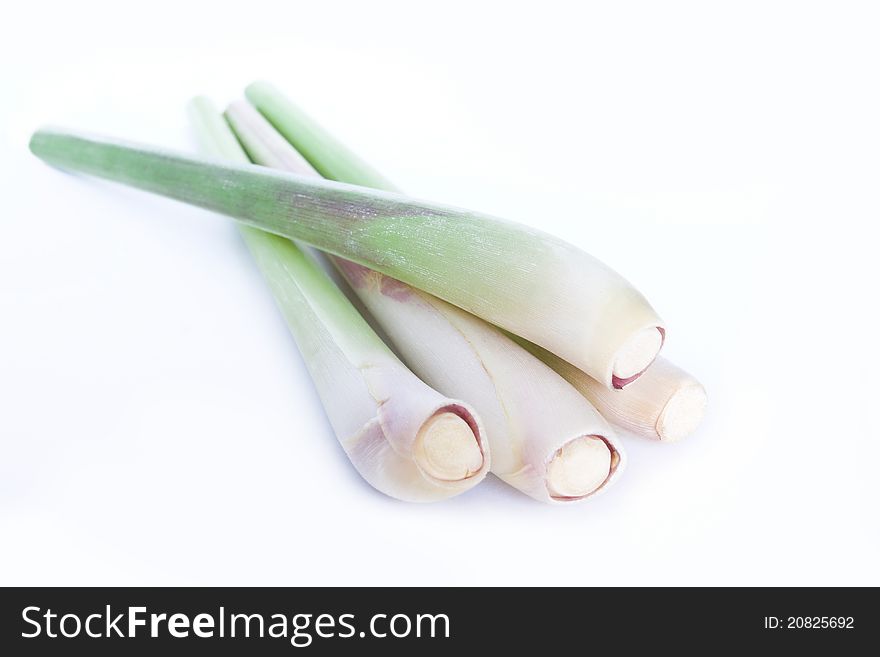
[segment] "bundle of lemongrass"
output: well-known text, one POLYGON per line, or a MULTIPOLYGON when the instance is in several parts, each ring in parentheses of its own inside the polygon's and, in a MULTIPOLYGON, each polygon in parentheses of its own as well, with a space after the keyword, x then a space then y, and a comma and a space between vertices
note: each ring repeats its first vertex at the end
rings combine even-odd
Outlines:
POLYGON ((362 476, 378 490, 402 500, 429 501, 453 496, 478 484, 489 470, 512 486, 537 499, 552 502, 580 500, 606 488, 623 471, 624 453, 608 422, 645 437, 671 443, 694 431, 702 416, 707 396, 692 376, 657 355, 665 339, 665 326, 645 299, 624 278, 572 245, 530 228, 472 212, 407 198, 266 83, 255 83, 222 115, 201 97, 191 103, 191 115, 207 159, 65 131, 43 129, 33 135, 30 150, 49 163, 107 178, 217 211, 238 219, 243 237, 270 286, 298 344, 341 445, 362 476), (327 256, 402 357, 402 363, 318 264, 327 256))

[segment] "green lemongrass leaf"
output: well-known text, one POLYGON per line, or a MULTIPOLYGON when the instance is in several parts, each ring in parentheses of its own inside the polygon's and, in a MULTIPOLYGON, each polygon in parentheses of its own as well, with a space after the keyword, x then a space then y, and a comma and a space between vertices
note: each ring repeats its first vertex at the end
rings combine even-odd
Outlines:
POLYGON ((308 161, 320 175, 327 179, 389 191, 397 191, 393 184, 370 166, 287 99, 273 86, 266 82, 255 82, 247 87, 245 94, 248 99, 272 124, 298 153, 308 161))
MULTIPOLYGON (((328 338, 354 359, 365 353, 380 355, 385 358, 394 356, 387 346, 370 328, 364 319, 332 282, 316 267, 311 263, 289 239, 246 226, 241 226, 244 238, 263 268, 277 269, 283 281, 285 271, 294 282, 296 293, 312 299, 313 312, 322 316, 322 330, 335 332, 328 338)), ((250 163, 248 157, 223 117, 210 101, 203 97, 197 97, 190 105, 190 117, 204 149, 211 151, 212 156, 239 162, 250 163)), ((279 294, 286 294, 287 290, 280 290, 279 294)), ((291 321, 300 319, 293 315, 291 321)))

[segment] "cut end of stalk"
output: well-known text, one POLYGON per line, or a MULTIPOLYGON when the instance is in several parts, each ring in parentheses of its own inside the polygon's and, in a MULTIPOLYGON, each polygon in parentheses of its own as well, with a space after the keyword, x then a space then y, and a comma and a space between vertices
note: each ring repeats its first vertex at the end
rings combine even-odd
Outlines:
POLYGON ((599 436, 591 435, 574 439, 558 450, 548 465, 547 472, 547 487, 552 498, 560 500, 575 500, 590 494, 600 488, 610 475, 614 465, 614 455, 605 440, 599 436))
POLYGON ((691 434, 696 429, 703 417, 707 401, 707 396, 704 387, 697 382, 680 388, 670 397, 657 419, 656 430, 661 441, 668 442, 675 442, 691 434))
POLYGON ((426 421, 419 432, 414 447, 414 457, 423 471, 430 476, 441 481, 459 481, 467 479, 480 472, 483 467, 484 455, 473 429, 465 420, 454 412, 445 411, 436 414, 426 421))
POLYGON ((621 389, 633 382, 649 367, 656 357, 663 345, 665 333, 661 327, 648 327, 637 332, 628 339, 618 351, 612 371, 612 384, 615 389, 621 389))

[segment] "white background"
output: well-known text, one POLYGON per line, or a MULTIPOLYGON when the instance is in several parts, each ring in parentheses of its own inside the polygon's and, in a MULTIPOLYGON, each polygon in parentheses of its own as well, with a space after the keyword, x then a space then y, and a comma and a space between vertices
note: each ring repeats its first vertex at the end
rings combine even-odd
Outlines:
POLYGON ((878 331, 880 127, 878 14, 869 2, 511 3, 263 2, 79 2, 19 2, 0 25, 2 232, 0 240, 0 584, 407 584, 880 584, 878 331), (29 133, 47 122, 193 150, 183 107, 191 95, 204 92, 225 104, 255 78, 268 78, 401 187, 416 195, 524 221, 561 235, 617 268, 644 291, 669 324, 666 354, 699 377, 710 392, 709 414, 696 436, 670 447, 628 437, 629 469, 607 495, 578 505, 546 508, 491 479, 461 498, 425 507, 385 499, 360 480, 331 433, 293 341, 230 221, 162 199, 53 170, 26 152, 29 133))

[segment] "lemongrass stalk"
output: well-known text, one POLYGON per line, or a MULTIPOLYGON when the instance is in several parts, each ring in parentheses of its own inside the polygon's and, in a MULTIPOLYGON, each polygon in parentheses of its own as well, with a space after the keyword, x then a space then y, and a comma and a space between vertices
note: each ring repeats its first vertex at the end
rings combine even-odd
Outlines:
MULTIPOLYGON (((455 306, 390 277, 335 256, 331 259, 414 372, 440 392, 470 401, 482 419, 491 448, 493 473, 509 484, 545 503, 579 500, 611 484, 623 469, 623 453, 608 425, 592 406, 557 374, 494 327, 455 306)), ((235 102, 226 110, 226 117, 239 140, 254 162, 304 175, 320 175, 256 110, 245 102, 235 102)), ((315 148, 310 150, 315 166, 323 165, 323 153, 337 154, 336 167, 342 167, 346 161, 339 148, 315 148)))
MULTIPOLYGON (((242 225, 240 231, 266 280, 298 344, 337 437, 355 467, 371 485, 390 496, 407 501, 435 501, 467 491, 484 477, 490 465, 481 427, 474 412, 465 403, 445 397, 422 382, 398 360, 334 284, 290 240, 242 225)), ((207 99, 197 98, 189 108, 204 149, 219 157, 242 161, 248 160, 227 123, 207 99)))
MULTIPOLYGON (((705 390, 691 375, 661 357, 638 379, 622 390, 612 391, 568 362, 531 343, 513 337, 556 370, 592 403, 612 423, 641 436, 672 442, 690 434, 700 422, 706 402, 705 390)), ((396 191, 389 182, 268 83, 258 82, 247 87, 246 96, 290 143, 324 176, 338 181, 396 191)))
POLYGON ((274 171, 253 165, 222 163, 94 136, 44 128, 34 134, 29 145, 35 154, 50 163, 110 179, 233 216, 248 225, 303 242, 411 284, 544 347, 581 368, 609 387, 621 388, 635 380, 653 360, 662 345, 664 330, 661 320, 640 293, 606 265, 564 241, 525 226, 447 206, 412 200, 402 195, 274 171))
POLYGON ((597 410, 612 424, 636 435, 669 443, 683 439, 694 432, 702 420, 707 402, 707 395, 703 386, 691 375, 663 357, 658 357, 649 369, 636 381, 623 390, 615 391, 610 390, 573 365, 544 349, 514 336, 514 339, 557 372, 594 405, 597 410))
MULTIPOLYGON (((541 337, 548 341, 534 340, 552 351, 577 363, 611 388, 621 389, 635 381, 648 367, 661 348, 665 337, 665 329, 652 309, 648 312, 643 298, 622 279, 614 282, 627 288, 625 293, 604 287, 613 273, 591 257, 590 267, 571 277, 573 282, 590 280, 595 287, 580 291, 570 288, 567 293, 583 294, 585 299, 595 292, 594 301, 603 308, 599 311, 608 314, 607 328, 617 320, 621 323, 617 340, 599 330, 595 332, 596 347, 606 340, 614 344, 610 368, 605 355, 602 368, 592 367, 592 355, 585 360, 582 355, 587 334, 544 337, 547 327, 542 327, 541 337), (617 315, 629 315, 628 320, 638 316, 646 320, 639 328, 624 327, 625 321, 617 315), (560 344, 559 339, 572 341, 569 345, 560 344), (606 292, 609 298, 601 299, 606 292)), ((245 92, 247 98, 287 140, 323 177, 340 182, 389 191, 398 191, 396 187, 295 105, 270 83, 259 80, 248 86, 245 92)), ((416 283, 412 284, 460 306, 517 335, 525 335, 529 328, 511 329, 503 322, 416 283)), ((543 310, 547 322, 561 322, 563 327, 569 327, 575 315, 566 315, 568 304, 552 308, 560 314, 543 310)), ((518 247, 523 258, 519 263, 511 263, 511 268, 530 264, 530 253, 518 247)), ((555 302, 550 298, 546 298, 548 307, 555 302)), ((540 238, 547 240, 549 236, 541 234, 540 238)), ((567 255, 562 260, 572 262, 567 255)), ((519 281, 511 280, 513 286, 519 281)))

